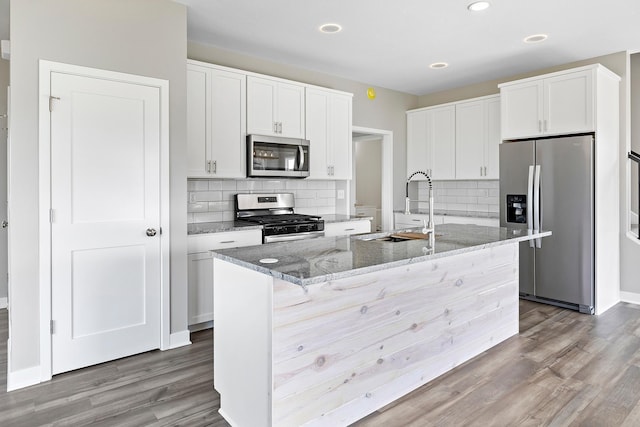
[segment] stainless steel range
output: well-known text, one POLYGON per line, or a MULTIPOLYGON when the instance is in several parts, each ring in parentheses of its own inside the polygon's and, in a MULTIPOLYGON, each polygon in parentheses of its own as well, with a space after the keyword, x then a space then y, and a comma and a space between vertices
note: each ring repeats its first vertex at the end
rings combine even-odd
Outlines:
POLYGON ((294 195, 290 193, 262 194, 241 194, 235 194, 235 202, 236 224, 259 224, 263 226, 263 243, 324 237, 324 221, 318 216, 298 214, 294 213, 294 195))

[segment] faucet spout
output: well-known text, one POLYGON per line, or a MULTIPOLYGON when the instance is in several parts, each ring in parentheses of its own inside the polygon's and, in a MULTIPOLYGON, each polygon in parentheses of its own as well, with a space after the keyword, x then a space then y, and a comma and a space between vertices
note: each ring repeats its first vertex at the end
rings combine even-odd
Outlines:
POLYGON ((430 247, 434 246, 435 227, 434 222, 434 207, 433 186, 431 178, 425 171, 416 171, 408 177, 406 184, 405 214, 410 214, 410 201, 408 193, 409 185, 412 178, 417 175, 422 175, 426 178, 428 182, 429 192, 429 218, 428 223, 423 229, 423 233, 430 233, 429 237, 430 247))

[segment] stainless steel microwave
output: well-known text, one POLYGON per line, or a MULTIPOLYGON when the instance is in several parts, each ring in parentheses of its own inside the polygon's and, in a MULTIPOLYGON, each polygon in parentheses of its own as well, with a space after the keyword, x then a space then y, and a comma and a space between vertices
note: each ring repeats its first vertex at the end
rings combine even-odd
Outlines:
POLYGON ((304 178, 309 176, 309 141, 301 139, 269 136, 252 134, 247 136, 247 177, 271 177, 304 178))

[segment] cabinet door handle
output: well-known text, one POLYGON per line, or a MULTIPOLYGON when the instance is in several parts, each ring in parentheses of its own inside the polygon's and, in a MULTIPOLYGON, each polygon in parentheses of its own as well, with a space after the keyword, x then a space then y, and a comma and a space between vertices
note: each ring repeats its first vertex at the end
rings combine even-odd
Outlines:
POLYGON ((278 133, 282 134, 282 122, 278 122, 278 133))
POLYGON ((276 133, 277 133, 277 122, 273 122, 273 132, 276 133))
POLYGON ((538 120, 538 126, 539 132, 542 132, 542 121, 540 120, 538 120))
POLYGON ((483 176, 483 168, 481 165, 480 170, 480 176, 483 176))
POLYGON ((412 219, 412 221, 417 222, 421 222, 421 220, 419 219, 412 219))
POLYGON ((548 130, 547 121, 545 118, 544 123, 543 130, 546 132, 548 130))
POLYGON ((207 173, 211 173, 211 161, 206 161, 206 165, 205 168, 207 173))
POLYGON ((235 240, 230 240, 228 241, 224 241, 218 242, 221 244, 226 244, 235 243, 235 240))
POLYGON ((344 229, 344 231, 353 231, 356 229, 354 228, 346 228, 348 229, 344 229))
POLYGON ((487 176, 487 168, 488 167, 484 166, 484 176, 487 176))
POLYGON ((217 173, 217 161, 213 161, 212 164, 212 171, 214 174, 217 173))

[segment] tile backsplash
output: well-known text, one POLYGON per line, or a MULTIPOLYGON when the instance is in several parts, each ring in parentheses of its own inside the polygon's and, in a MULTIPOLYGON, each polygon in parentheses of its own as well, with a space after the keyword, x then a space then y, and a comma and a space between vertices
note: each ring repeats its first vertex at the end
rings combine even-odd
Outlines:
POLYGON ((297 213, 316 215, 336 214, 336 181, 292 180, 231 180, 209 179, 188 179, 187 223, 195 223, 217 221, 234 221, 234 205, 233 196, 237 193, 270 193, 289 192, 294 194, 297 213))
MULTIPOLYGON (((470 180, 468 181, 437 181, 433 182, 434 194, 434 208, 438 211, 445 211, 471 213, 499 214, 499 180, 488 180, 476 181, 470 180)), ((417 181, 410 183, 410 198, 413 200, 416 196, 417 189, 417 198, 420 202, 412 203, 412 210, 416 205, 419 210, 428 210, 428 201, 429 193, 427 181, 417 181)))

